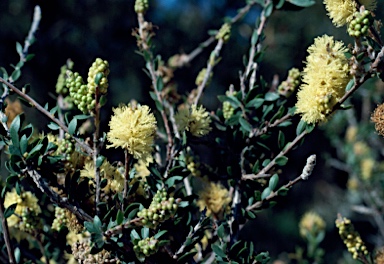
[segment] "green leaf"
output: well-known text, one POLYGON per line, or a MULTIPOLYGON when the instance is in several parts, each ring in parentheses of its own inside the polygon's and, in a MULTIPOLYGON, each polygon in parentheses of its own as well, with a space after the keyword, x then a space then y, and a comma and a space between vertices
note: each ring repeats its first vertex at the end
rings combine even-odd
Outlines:
POLYGON ((354 79, 351 79, 348 83, 346 87, 346 91, 352 90, 350 89, 354 86, 355 82, 354 84, 354 79))
POLYGON ((226 255, 222 249, 223 248, 221 248, 217 245, 216 244, 212 244, 211 247, 215 254, 223 258, 227 257, 226 256, 226 255))
POLYGON ((102 225, 102 223, 99 217, 99 216, 96 215, 94 218, 93 222, 95 227, 101 229, 102 225))
POLYGON ((116 217, 116 221, 117 225, 123 224, 122 223, 124 219, 124 216, 121 210, 120 209, 117 213, 116 217))
POLYGON ((256 215, 252 212, 251 211, 247 211, 247 214, 250 219, 255 219, 256 217, 256 215))
POLYGON ((28 140, 26 136, 27 135, 23 135, 20 140, 20 150, 21 154, 24 154, 27 150, 28 144, 28 140))
POLYGON ((97 156, 96 163, 96 167, 99 168, 101 167, 105 160, 105 157, 101 155, 98 157, 97 156))
POLYGON ((43 146, 43 144, 38 144, 29 152, 29 156, 31 156, 37 152, 40 151, 43 146))
POLYGON ((135 229, 133 229, 130 234, 132 240, 139 239, 137 240, 141 240, 141 237, 140 236, 135 229))
POLYGON ((12 143, 16 148, 19 148, 19 135, 18 135, 20 128, 20 117, 19 115, 15 117, 10 126, 9 132, 11 137, 12 143))
POLYGON ((265 95, 265 101, 274 101, 280 98, 280 95, 278 93, 272 92, 267 92, 265 95))
POLYGON ((95 228, 93 223, 91 222, 86 222, 88 221, 84 222, 84 227, 91 233, 96 233, 97 231, 97 229, 95 228))
POLYGON ((224 238, 226 234, 225 231, 224 224, 222 224, 218 227, 217 232, 218 237, 223 239, 224 238))
POLYGON ((18 80, 21 75, 21 73, 20 69, 16 69, 12 72, 11 77, 12 81, 14 82, 18 80))
POLYGON ((246 104, 246 108, 250 108, 251 107, 256 109, 260 107, 264 102, 265 100, 262 98, 255 98, 253 99, 246 104))
POLYGON ((77 125, 77 119, 75 118, 73 118, 69 124, 68 127, 68 131, 70 135, 73 135, 76 129, 77 125))
POLYGON ((279 0, 279 1, 276 5, 276 9, 280 9, 284 4, 285 0, 279 0))
POLYGON ((95 77, 94 81, 96 85, 99 85, 102 78, 103 78, 104 74, 102 72, 98 72, 95 77))
POLYGON ((268 185, 269 189, 271 189, 273 191, 274 191, 276 187, 279 180, 279 176, 276 174, 275 174, 270 178, 269 183, 269 187, 268 185))
POLYGON ((163 77, 158 76, 160 77, 157 77, 156 84, 156 88, 158 92, 159 90, 159 92, 163 90, 164 84, 162 78, 163 77))
POLYGON ((21 253, 20 249, 18 248, 20 247, 16 247, 14 251, 14 254, 16 263, 20 263, 21 253))
POLYGON ((147 227, 143 227, 141 230, 141 236, 143 239, 149 237, 149 228, 147 227))
POLYGON ((284 146, 285 142, 285 136, 283 132, 281 131, 279 131, 278 138, 278 146, 281 150, 284 146))
POLYGON ((14 212, 17 206, 17 203, 13 203, 15 204, 12 204, 8 207, 5 209, 4 214, 4 218, 6 219, 11 216, 14 212))
POLYGON ((280 188, 279 188, 278 192, 277 190, 278 195, 282 196, 286 196, 289 190, 290 189, 284 188, 286 187, 282 187, 280 188))
POLYGON ((297 136, 301 134, 306 128, 307 124, 305 121, 301 120, 300 120, 299 124, 297 126, 296 130, 296 134, 297 136))
POLYGON ((99 103, 100 107, 104 106, 107 102, 107 96, 103 95, 102 95, 99 100, 99 103))
POLYGON ((248 121, 241 117, 239 120, 239 122, 241 126, 245 131, 250 132, 252 131, 252 126, 248 121))
POLYGON ((52 123, 48 124, 48 128, 50 128, 52 130, 57 130, 61 128, 55 123, 51 122, 52 123))
POLYGON ((267 18, 272 14, 273 8, 273 1, 269 2, 269 4, 265 7, 264 12, 265 10, 265 17, 267 18))
POLYGON ((261 195, 261 199, 263 200, 265 199, 271 194, 272 190, 268 187, 265 189, 264 189, 261 195))
POLYGON ((277 125, 277 127, 287 127, 291 125, 292 123, 292 122, 288 120, 286 121, 285 121, 277 125))
POLYGON ((91 116, 89 115, 75 115, 74 118, 78 120, 82 120, 87 119, 91 116))
POLYGON ((2 70, 3 75, 3 79, 7 80, 8 78, 8 74, 5 68, 4 67, 0 67, 1 72, 2 70))
POLYGON ((169 178, 165 181, 165 185, 169 187, 171 187, 176 185, 176 182, 180 181, 184 178, 181 176, 173 176, 169 178))
POLYGON ((301 7, 307 7, 311 6, 315 4, 315 1, 313 0, 287 0, 285 1, 289 2, 294 5, 301 7))
POLYGON ((159 231, 154 237, 156 239, 158 239, 163 235, 169 231, 166 230, 161 230, 163 231, 159 231))
POLYGON ((197 252, 194 248, 193 250, 184 254, 180 257, 179 257, 177 262, 180 263, 186 263, 188 259, 192 258, 197 252))
POLYGON ((288 158, 284 156, 280 156, 282 157, 278 157, 275 162, 277 165, 282 166, 286 165, 287 161, 288 163, 288 158))
POLYGON ((16 42, 16 49, 17 53, 21 56, 23 55, 23 49, 22 45, 18 42, 16 42))
POLYGON ((251 40, 251 44, 252 46, 256 45, 257 41, 258 43, 259 36, 256 29, 255 31, 254 29, 251 40))
POLYGON ((14 185, 19 179, 19 176, 17 175, 13 175, 9 176, 6 180, 6 183, 10 185, 14 185))

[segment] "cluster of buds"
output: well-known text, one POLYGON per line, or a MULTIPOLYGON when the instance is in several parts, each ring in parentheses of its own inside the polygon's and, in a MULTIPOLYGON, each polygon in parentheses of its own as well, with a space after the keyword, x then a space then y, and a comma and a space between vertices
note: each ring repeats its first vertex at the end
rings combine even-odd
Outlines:
POLYGON ((193 176, 200 177, 201 175, 201 171, 199 170, 200 164, 199 162, 195 163, 193 156, 189 155, 187 155, 186 158, 187 168, 191 173, 193 176))
POLYGON ((41 228, 41 224, 40 219, 37 215, 33 208, 25 208, 20 215, 21 219, 14 227, 20 230, 31 234, 35 231, 41 228))
POLYGON ((278 93, 283 96, 285 97, 289 97, 296 89, 298 86, 300 82, 300 72, 297 68, 293 68, 289 70, 287 79, 281 83, 278 87, 278 93))
POLYGON ((159 247, 159 241, 153 237, 149 238, 148 236, 147 238, 140 240, 134 242, 134 246, 133 248, 138 258, 141 258, 149 256, 154 254, 158 251, 159 247))
POLYGON ((148 0, 136 0, 135 3, 134 9, 136 13, 145 13, 148 9, 149 7, 148 0))
POLYGON ((160 223, 165 221, 174 216, 177 210, 178 206, 177 202, 176 202, 174 197, 168 197, 166 190, 158 190, 153 198, 151 203, 148 209, 143 209, 137 213, 137 216, 143 218, 141 221, 145 226, 152 228, 156 227, 160 223))
POLYGON ((52 224, 52 229, 55 230, 60 231, 60 230, 62 227, 67 225, 68 221, 67 217, 66 216, 66 209, 58 207, 55 207, 55 218, 52 224))
POLYGON ((326 91, 319 91, 319 95, 316 99, 317 102, 319 106, 319 110, 322 115, 327 116, 332 112, 333 107, 336 103, 336 100, 334 96, 326 91))
POLYGON ((349 24, 348 29, 347 31, 350 36, 358 38, 358 37, 367 35, 369 29, 373 22, 373 18, 369 10, 365 10, 361 12, 357 12, 354 14, 354 18, 349 24))
POLYGON ((70 96, 73 100, 76 106, 85 114, 91 112, 96 107, 96 103, 95 96, 96 92, 100 95, 106 94, 108 85, 107 77, 109 73, 109 66, 107 61, 97 58, 90 68, 88 73, 87 84, 85 84, 82 77, 76 71, 75 73, 67 69, 66 85, 69 90, 70 96), (98 88, 98 91, 95 89, 98 88))
POLYGON ((224 24, 223 24, 219 31, 216 35, 215 38, 219 40, 220 39, 224 40, 223 41, 223 42, 227 42, 229 40, 231 31, 231 25, 227 23, 226 23, 224 24))
POLYGON ((61 67, 60 69, 60 73, 57 80, 56 87, 56 93, 64 95, 64 96, 68 94, 68 89, 66 86, 66 82, 65 78, 67 70, 71 70, 73 68, 73 64, 75 64, 69 59, 68 59, 66 64, 61 67))
POLYGON ((74 257, 78 262, 78 263, 91 264, 116 263, 120 263, 119 259, 111 256, 110 252, 109 252, 104 249, 100 252, 96 254, 90 254, 91 249, 90 242, 87 238, 85 240, 73 243, 71 247, 72 253, 74 257))
POLYGON ((354 229, 353 224, 352 226, 351 220, 348 219, 339 215, 336 221, 336 226, 339 230, 339 234, 342 239, 348 250, 352 255, 353 259, 360 259, 369 254, 369 253, 360 236, 354 229))
POLYGON ((71 138, 69 134, 66 133, 64 138, 58 142, 58 147, 57 152, 60 154, 64 155, 66 160, 70 160, 71 155, 73 152, 75 148, 75 144, 71 138))
MULTIPOLYGON (((222 109, 223 107, 223 118, 227 120, 233 116, 235 108, 234 110, 233 106, 232 106, 229 101, 224 101, 223 104, 222 109)), ((232 95, 235 96, 237 95, 237 92, 235 91, 227 91, 226 94, 228 96, 232 95)))
MULTIPOLYGON (((203 83, 205 76, 207 72, 207 69, 205 68, 203 68, 199 73, 195 81, 195 83, 198 87, 199 86, 203 83)), ((206 83, 206 87, 207 86, 209 85, 213 75, 212 72, 211 72, 206 83)))

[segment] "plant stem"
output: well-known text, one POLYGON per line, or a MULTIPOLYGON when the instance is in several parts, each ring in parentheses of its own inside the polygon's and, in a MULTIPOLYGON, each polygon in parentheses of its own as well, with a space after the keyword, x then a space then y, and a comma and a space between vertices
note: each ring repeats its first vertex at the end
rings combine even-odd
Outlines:
MULTIPOLYGON (((32 98, 26 94, 21 91, 12 84, 4 79, 0 77, 0 82, 4 84, 17 94, 30 103, 32 107, 34 107, 46 116, 55 123, 63 130, 67 133, 70 134, 67 126, 59 120, 56 118, 47 110, 38 103, 32 98)), ((78 143, 80 147, 84 149, 87 153, 91 155, 93 154, 93 150, 86 144, 78 138, 73 135, 70 136, 78 143)))
POLYGON ((9 263, 12 264, 16 263, 15 259, 14 252, 11 242, 7 221, 4 216, 4 211, 5 211, 2 197, 0 196, 0 217, 2 225, 2 231, 5 243, 6 246, 9 259, 9 263))
POLYGON ((124 150, 125 158, 125 162, 124 179, 124 186, 122 206, 122 210, 124 213, 124 201, 127 197, 127 195, 129 187, 129 179, 130 163, 131 155, 129 154, 127 149, 124 150))
POLYGON ((95 204, 96 214, 99 215, 100 213, 99 202, 100 204, 100 169, 101 163, 98 167, 97 161, 100 151, 99 136, 100 138, 100 115, 99 94, 99 88, 97 84, 95 92, 95 100, 96 104, 94 114, 94 120, 95 130, 93 134, 93 159, 95 171, 96 191, 95 204))

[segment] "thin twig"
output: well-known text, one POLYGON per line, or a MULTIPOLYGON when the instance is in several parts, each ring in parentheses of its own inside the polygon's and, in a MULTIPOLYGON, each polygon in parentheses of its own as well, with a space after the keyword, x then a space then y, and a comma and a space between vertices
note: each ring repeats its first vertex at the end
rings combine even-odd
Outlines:
POLYGON ((9 261, 10 264, 12 264, 16 263, 15 259, 14 252, 11 241, 7 221, 4 216, 5 208, 4 210, 3 200, 0 194, 0 217, 2 225, 2 231, 5 243, 7 250, 9 261))
MULTIPOLYGON (((70 134, 67 126, 59 120, 56 118, 48 111, 38 103, 32 98, 26 94, 21 91, 12 84, 4 79, 0 77, 0 82, 4 84, 17 94, 30 103, 32 107, 34 107, 46 116, 55 123, 63 130, 67 133, 70 134)), ((85 143, 78 138, 73 135, 70 136, 77 142, 79 146, 85 150, 88 154, 93 155, 93 150, 85 143)))
POLYGON ((270 174, 266 174, 272 167, 276 165, 276 163, 277 159, 285 155, 286 154, 298 144, 301 140, 308 132, 309 131, 305 130, 298 135, 296 137, 292 142, 288 143, 286 147, 276 156, 274 158, 271 162, 256 174, 250 174, 244 175, 242 176, 242 180, 253 180, 263 178, 270 177, 270 174))
POLYGON ((94 113, 94 122, 95 130, 93 134, 93 160, 95 172, 96 189, 95 200, 95 204, 96 214, 99 215, 100 213, 99 202, 100 204, 100 191, 101 193, 100 183, 101 179, 100 178, 100 169, 101 163, 98 167, 97 161, 100 151, 99 139, 100 135, 100 107, 101 107, 99 103, 99 88, 97 84, 95 94, 95 99, 96 105, 94 113))
POLYGON ((34 41, 34 36, 39 26, 41 18, 41 8, 37 5, 36 7, 35 5, 33 19, 27 38, 25 40, 24 45, 23 52, 24 53, 20 54, 20 61, 24 61, 26 60, 26 56, 28 53, 29 48, 34 41))
POLYGON ((194 104, 197 105, 204 89, 209 79, 216 62, 215 62, 219 55, 224 43, 223 39, 219 38, 218 42, 211 54, 208 61, 205 74, 202 83, 198 86, 197 90, 197 94, 195 98, 194 104))
POLYGON ((124 179, 124 183, 123 198, 122 204, 121 206, 123 212, 124 210, 124 202, 127 197, 128 190, 129 186, 129 180, 130 162, 131 156, 128 151, 127 149, 124 150, 125 158, 125 162, 124 179))

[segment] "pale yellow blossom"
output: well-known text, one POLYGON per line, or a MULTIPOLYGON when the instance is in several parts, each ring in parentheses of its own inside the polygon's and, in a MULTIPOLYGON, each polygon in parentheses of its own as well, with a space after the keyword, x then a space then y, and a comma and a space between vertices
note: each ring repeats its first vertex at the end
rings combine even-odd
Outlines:
POLYGON ((197 137, 201 137, 208 134, 211 130, 210 124, 211 120, 209 114, 204 107, 200 106, 192 105, 190 109, 184 108, 179 110, 175 117, 176 122, 180 132, 189 131, 192 135, 197 137))

